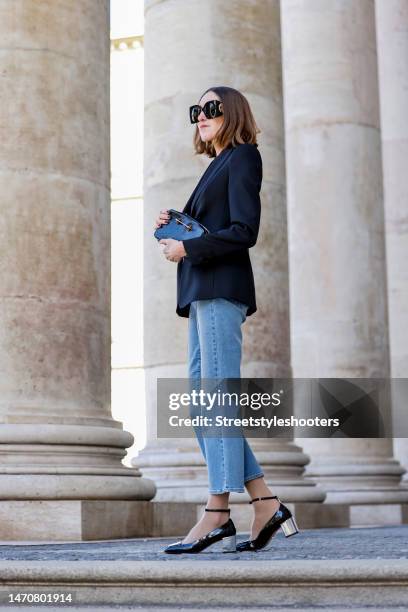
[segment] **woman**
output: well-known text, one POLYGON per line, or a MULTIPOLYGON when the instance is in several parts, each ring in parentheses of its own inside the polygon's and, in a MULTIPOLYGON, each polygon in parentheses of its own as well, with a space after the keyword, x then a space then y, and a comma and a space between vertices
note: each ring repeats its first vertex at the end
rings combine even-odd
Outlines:
MULTIPOLYGON (((189 318, 188 339, 189 380, 240 378, 241 349, 242 341, 241 325, 256 309, 254 280, 248 249, 256 244, 260 220, 260 193, 262 178, 262 162, 257 143, 258 129, 247 100, 239 91, 228 87, 211 87, 201 96, 199 104, 190 107, 190 122, 196 124, 194 143, 196 154, 204 154, 213 158, 183 210, 208 228, 209 233, 197 238, 181 241, 162 238, 163 253, 168 260, 177 263, 177 315, 189 318)), ((266 547, 281 525, 286 537, 298 532, 290 512, 271 491, 265 482, 263 472, 244 436, 206 437, 196 434, 208 468, 209 494, 206 510, 183 540, 167 547, 164 552, 176 554, 199 552, 218 542, 222 542, 225 550, 233 551, 258 550, 266 547), (230 492, 243 492, 245 486, 250 496, 254 511, 250 539, 235 546, 235 526, 229 516, 228 504, 230 492)), ((156 222, 156 228, 169 221, 168 210, 162 210, 156 222)))

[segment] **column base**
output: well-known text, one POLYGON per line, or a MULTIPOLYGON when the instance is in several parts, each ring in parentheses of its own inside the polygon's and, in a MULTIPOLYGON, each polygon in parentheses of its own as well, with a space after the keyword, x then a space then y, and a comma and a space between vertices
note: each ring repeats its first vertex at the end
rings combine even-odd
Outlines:
MULTIPOLYGON (((147 537, 183 537, 203 513, 204 504, 188 503, 157 502, 118 500, 26 500, 12 501, 2 500, 0 504, 0 541, 12 541, 65 542, 147 537)), ((285 503, 294 515, 300 530, 307 529, 342 527, 363 527, 408 524, 408 504, 366 505, 357 505, 317 503, 285 503)), ((252 518, 251 507, 246 503, 233 503, 231 514, 238 532, 248 533, 252 518)))
MULTIPOLYGON (((205 503, 208 498, 208 474, 204 458, 197 448, 197 443, 177 440, 174 444, 169 443, 165 446, 151 442, 132 460, 132 466, 136 468, 146 477, 154 481, 157 488, 155 502, 176 502, 205 503)), ((251 440, 254 451, 264 473, 267 484, 272 488, 273 492, 289 502, 323 502, 325 498, 325 491, 311 479, 304 477, 304 467, 310 459, 299 448, 290 441, 279 441, 251 440)), ((232 493, 231 503, 248 502, 248 493, 232 493)))
POLYGON ((151 534, 152 529, 152 515, 149 502, 145 501, 97 500, 82 500, 0 500, 0 540, 7 541, 78 541, 140 537, 151 534))
POLYGON ((38 541, 65 542, 147 537, 180 536, 185 534, 197 520, 201 512, 201 506, 194 504, 163 503, 129 500, 99 500, 79 499, 76 500, 0 500, 0 541, 38 541))
MULTIPOLYGON (((385 526, 408 524, 408 504, 384 504, 380 505, 372 504, 361 505, 355 504, 307 503, 291 503, 284 500, 285 504, 293 514, 300 530, 326 528, 385 526)), ((206 504, 183 503, 153 502, 151 504, 155 516, 152 534, 156 537, 185 536, 192 526, 201 517, 206 504)), ((252 519, 252 508, 248 503, 231 500, 230 504, 231 512, 231 517, 239 533, 248 533, 252 519)))
POLYGON ((408 503, 395 504, 366 504, 360 505, 356 504, 350 505, 349 509, 350 515, 350 526, 355 527, 387 526, 408 524, 408 503))
POLYGON ((337 466, 330 464, 312 464, 307 470, 306 475, 320 485, 326 491, 326 502, 334 504, 365 505, 372 505, 377 506, 391 504, 408 504, 408 484, 400 479, 404 470, 395 459, 376 464, 343 464, 339 462, 337 466))
POLYGON ((406 471, 405 472, 402 477, 403 483, 408 487, 408 438, 394 438, 393 442, 394 450, 394 456, 400 463, 406 471))
MULTIPOLYGON (((367 504, 363 505, 355 504, 312 503, 292 503, 284 501, 284 503, 290 510, 294 516, 300 530, 305 529, 353 527, 386 526, 408 524, 408 504, 367 504)), ((231 515, 238 532, 248 532, 252 517, 252 510, 250 504, 231 504, 232 511, 231 515)), ((200 507, 199 516, 205 506, 200 507)))
MULTIPOLYGON (((116 470, 121 475, 105 473, 88 474, 79 472, 66 474, 62 473, 58 474, 47 473, 41 474, 34 473, 16 474, 8 474, 0 473, 0 500, 13 500, 17 501, 28 500, 108 500, 149 500, 154 497, 156 489, 154 482, 141 476, 137 471, 122 467, 116 470)), ((90 473, 92 468, 87 469, 90 473)))

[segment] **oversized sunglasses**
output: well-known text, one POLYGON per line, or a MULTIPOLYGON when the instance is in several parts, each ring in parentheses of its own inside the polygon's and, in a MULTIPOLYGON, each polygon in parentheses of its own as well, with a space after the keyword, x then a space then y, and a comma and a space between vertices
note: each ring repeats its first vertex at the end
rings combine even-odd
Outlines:
POLYGON ((199 119, 198 118, 201 112, 203 111, 207 119, 210 119, 224 115, 220 108, 221 100, 212 100, 205 103, 203 107, 199 105, 195 105, 191 106, 189 110, 190 116, 190 120, 192 124, 198 123, 199 119))

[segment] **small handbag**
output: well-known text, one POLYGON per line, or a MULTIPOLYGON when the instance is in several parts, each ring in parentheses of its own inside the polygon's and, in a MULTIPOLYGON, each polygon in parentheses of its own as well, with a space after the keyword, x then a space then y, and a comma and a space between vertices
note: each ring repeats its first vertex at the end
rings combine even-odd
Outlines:
POLYGON ((168 223, 164 223, 161 227, 156 229, 153 236, 158 240, 170 238, 180 241, 182 241, 202 236, 205 233, 209 233, 208 229, 192 217, 185 213, 180 212, 173 209, 169 209, 168 212, 170 216, 168 223))

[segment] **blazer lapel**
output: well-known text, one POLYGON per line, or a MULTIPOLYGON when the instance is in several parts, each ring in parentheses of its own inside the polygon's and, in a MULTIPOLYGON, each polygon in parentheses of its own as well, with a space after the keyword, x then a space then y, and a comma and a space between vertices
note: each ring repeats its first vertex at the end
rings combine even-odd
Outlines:
POLYGON ((203 192, 206 188, 215 178, 227 161, 233 150, 232 148, 223 154, 223 159, 218 160, 219 164, 218 162, 214 168, 211 164, 207 169, 208 173, 205 172, 189 199, 183 212, 187 212, 187 207, 190 207, 190 212, 189 214, 193 216, 192 213, 193 209, 195 208, 200 197, 203 192))
POLYGON ((189 214, 188 210, 191 205, 197 191, 201 184, 204 179, 209 171, 210 165, 205 169, 205 170, 203 174, 199 180, 197 184, 189 198, 182 211, 184 213, 185 213, 189 214))

